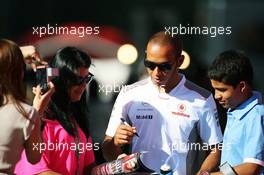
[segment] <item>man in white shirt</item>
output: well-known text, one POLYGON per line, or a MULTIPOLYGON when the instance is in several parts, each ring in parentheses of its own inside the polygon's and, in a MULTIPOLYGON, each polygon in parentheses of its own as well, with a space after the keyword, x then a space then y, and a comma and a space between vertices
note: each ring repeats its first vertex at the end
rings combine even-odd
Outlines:
POLYGON ((122 145, 131 144, 133 152, 147 151, 149 154, 141 161, 149 168, 158 171, 162 165, 168 161, 173 170, 173 175, 188 175, 199 174, 200 172, 213 170, 218 166, 220 155, 218 145, 222 140, 222 136, 218 121, 216 106, 211 93, 204 89, 187 80, 184 75, 179 74, 178 70, 184 59, 182 53, 182 45, 181 40, 177 37, 172 37, 163 32, 159 32, 150 38, 147 46, 146 55, 144 62, 150 78, 138 82, 122 89, 115 103, 108 126, 105 139, 103 145, 103 153, 106 160, 111 160, 116 159, 118 155, 122 154, 122 145), (202 160, 199 153, 201 150, 208 151, 208 156, 202 160), (121 118, 128 122, 130 126, 121 123, 121 118), (135 136, 136 132, 140 137, 135 136), (199 146, 198 142, 202 143, 199 146), (203 162, 199 163, 200 159, 203 162))

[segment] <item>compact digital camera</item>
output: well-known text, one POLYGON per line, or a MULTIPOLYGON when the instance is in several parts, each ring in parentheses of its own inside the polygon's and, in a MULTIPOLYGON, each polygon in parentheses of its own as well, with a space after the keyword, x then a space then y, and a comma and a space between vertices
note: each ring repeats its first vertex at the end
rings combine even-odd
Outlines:
POLYGON ((41 91, 43 93, 47 92, 49 88, 48 86, 48 82, 54 77, 59 76, 59 72, 58 68, 54 68, 43 66, 38 66, 36 70, 36 84, 39 85, 40 85, 41 91))

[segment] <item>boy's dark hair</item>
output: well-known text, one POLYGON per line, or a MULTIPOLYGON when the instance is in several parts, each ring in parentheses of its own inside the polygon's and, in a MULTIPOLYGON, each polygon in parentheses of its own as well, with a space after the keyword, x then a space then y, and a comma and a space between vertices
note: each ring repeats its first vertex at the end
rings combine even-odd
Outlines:
POLYGON ((249 59, 243 52, 234 50, 228 50, 223 52, 218 56, 216 58, 213 62, 208 71, 208 76, 209 78, 232 86, 235 87, 242 81, 246 81, 251 87, 252 85, 253 73, 253 69, 249 59))

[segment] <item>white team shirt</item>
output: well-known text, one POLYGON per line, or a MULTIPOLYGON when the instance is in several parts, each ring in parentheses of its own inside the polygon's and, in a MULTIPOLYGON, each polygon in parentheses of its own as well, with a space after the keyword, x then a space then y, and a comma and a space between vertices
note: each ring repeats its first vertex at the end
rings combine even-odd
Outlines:
POLYGON ((156 86, 152 83, 150 78, 138 82, 122 89, 118 96, 114 106, 112 112, 106 133, 107 136, 113 137, 117 128, 121 123, 121 118, 123 118, 135 127, 140 137, 133 136, 132 147, 132 152, 138 152, 147 151, 148 153, 143 156, 143 164, 159 173, 160 168, 167 160, 173 170, 175 175, 184 175, 195 174, 203 160, 199 157, 198 150, 209 150, 209 145, 213 145, 222 141, 222 135, 218 120, 217 109, 211 93, 189 81, 181 73, 181 79, 178 85, 168 93, 161 93, 156 86), (199 146, 196 144, 200 139, 203 144, 199 146))

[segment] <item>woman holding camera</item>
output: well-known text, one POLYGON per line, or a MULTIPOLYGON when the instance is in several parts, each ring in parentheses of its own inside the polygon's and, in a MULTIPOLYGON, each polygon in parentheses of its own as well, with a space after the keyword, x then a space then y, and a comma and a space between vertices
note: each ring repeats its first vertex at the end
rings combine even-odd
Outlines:
POLYGON ((41 152, 33 149, 33 145, 41 142, 40 121, 40 117, 44 111, 54 90, 53 84, 50 82, 50 90, 46 93, 42 95, 39 87, 33 89, 35 96, 33 103, 33 107, 26 104, 25 100, 26 96, 25 89, 23 85, 23 81, 25 68, 24 58, 20 49, 14 42, 4 39, 0 39, 0 174, 12 174, 16 163, 18 162, 24 148, 26 157, 29 162, 33 164, 38 162, 41 157, 41 152))
POLYGON ((21 161, 17 164, 15 173, 19 175, 41 174, 42 175, 55 175, 59 174, 68 175, 75 175, 90 174, 91 169, 94 165, 94 159, 93 146, 87 125, 86 116, 87 111, 86 96, 86 87, 92 79, 93 75, 88 71, 91 64, 91 60, 89 56, 83 52, 73 47, 67 47, 58 51, 55 56, 50 65, 51 67, 59 69, 59 76, 51 80, 54 84, 56 89, 48 108, 44 115, 45 117, 42 124, 42 129, 44 140, 44 144, 43 144, 37 148, 45 151, 44 152, 40 162, 34 166, 28 163, 25 157, 25 151, 22 155, 21 161))

